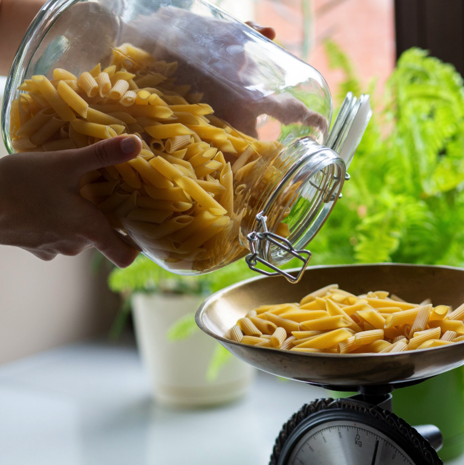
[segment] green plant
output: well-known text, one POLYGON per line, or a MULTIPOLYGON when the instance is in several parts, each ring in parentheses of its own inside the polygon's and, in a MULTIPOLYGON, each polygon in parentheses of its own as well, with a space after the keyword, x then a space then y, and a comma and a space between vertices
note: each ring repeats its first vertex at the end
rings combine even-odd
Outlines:
MULTIPOLYGON (((121 294, 123 298, 122 305, 110 331, 110 338, 118 338, 125 326, 131 310, 131 297, 134 292, 171 294, 209 295, 237 282, 254 275, 245 262, 241 260, 227 267, 209 274, 197 276, 183 276, 175 275, 165 270, 141 254, 131 266, 125 269, 114 269, 110 275, 108 282, 111 290, 121 294)), ((195 332, 199 330, 195 322, 195 312, 186 315, 176 322, 169 330, 166 337, 172 341, 182 340, 189 337, 195 332)), ((218 344, 213 354, 207 376, 208 380, 214 380, 222 367, 230 357, 230 353, 218 344)))
MULTIPOLYGON (((425 51, 415 48, 407 51, 402 55, 388 82, 382 99, 373 105, 373 116, 349 169, 351 180, 344 185, 344 194, 321 231, 310 245, 313 255, 312 264, 324 264, 391 261, 413 263, 442 264, 464 266, 464 232, 460 226, 464 221, 464 90, 462 78, 452 66, 428 55, 425 51)), ((328 41, 326 47, 330 65, 344 72, 345 79, 340 87, 343 96, 349 91, 359 94, 362 87, 348 58, 335 43, 328 41)), ((367 93, 372 93, 372 83, 367 93)))

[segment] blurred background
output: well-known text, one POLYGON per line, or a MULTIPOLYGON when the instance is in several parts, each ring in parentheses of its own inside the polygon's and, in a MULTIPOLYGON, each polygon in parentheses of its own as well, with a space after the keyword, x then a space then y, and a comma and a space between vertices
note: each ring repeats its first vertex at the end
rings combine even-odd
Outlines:
MULTIPOLYGON (((375 113, 350 169, 352 179, 344 189, 344 196, 310 248, 313 253, 312 264, 360 263, 389 261, 463 266, 464 262, 464 190, 464 90, 460 72, 464 72, 464 3, 459 0, 447 0, 445 4, 430 0, 214 0, 217 5, 244 21, 252 20, 275 29, 277 34, 276 42, 319 70, 328 82, 337 109, 347 91, 371 93, 375 113)), ((241 263, 203 279, 185 280, 168 275, 146 260, 140 259, 127 270, 113 272, 107 285, 111 267, 91 251, 75 258, 59 257, 52 262, 42 262, 20 249, 0 246, 0 366, 49 349, 98 337, 115 339, 131 326, 130 308, 135 294, 142 293, 155 299, 164 296, 195 297, 187 312, 174 309, 170 320, 162 322, 163 334, 168 333, 171 342, 188 343, 189 337, 196 337, 193 314, 196 304, 207 294, 249 276, 248 268, 241 263)), ((43 0, 0 0, 0 75, 6 76, 13 57, 11 48, 2 43, 2 33, 12 26, 2 18, 13 11, 19 20, 14 32, 18 44, 43 0)), ((227 357, 209 345, 205 369, 214 380, 227 357)), ((464 423, 453 424, 455 447, 448 457, 455 457, 462 451, 464 423)), ((147 344, 140 328, 152 324, 141 309, 134 324, 139 332, 139 344, 147 344)), ((460 372, 448 380, 462 403, 463 377, 460 372)), ((268 395, 279 396, 283 383, 272 379, 268 395)), ((131 359, 120 358, 107 363, 131 370, 131 359)), ((300 385, 296 389, 295 408, 308 396, 300 385)), ((251 384, 251 374, 243 373, 240 396, 251 384)), ((163 434, 154 427, 145 433, 161 442, 163 434)), ((161 416, 175 424, 176 417, 162 412, 161 416)), ((283 420, 291 413, 291 409, 280 412, 283 420)), ((0 77, 0 98, 6 79, 0 77)), ((126 386, 124 393, 132 392, 133 384, 126 386)), ((6 154, 0 143, 0 155, 6 154)), ((164 309, 169 304, 157 302, 164 309)))

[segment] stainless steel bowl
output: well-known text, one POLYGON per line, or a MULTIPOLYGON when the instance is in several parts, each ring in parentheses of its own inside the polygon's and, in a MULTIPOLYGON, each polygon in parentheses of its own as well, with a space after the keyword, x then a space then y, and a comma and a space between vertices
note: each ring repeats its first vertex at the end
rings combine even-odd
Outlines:
POLYGON ((227 288, 209 297, 199 309, 196 315, 196 322, 203 331, 216 339, 234 355, 261 370, 278 376, 340 390, 363 390, 359 387, 389 384, 393 388, 431 377, 464 364, 464 343, 458 343, 444 347, 396 354, 306 354, 245 345, 227 340, 223 336, 234 324, 250 310, 264 304, 275 304, 298 301, 309 292, 332 283, 338 283, 342 289, 358 294, 373 290, 386 290, 412 302, 419 302, 429 297, 434 304, 444 304, 456 307, 464 302, 464 270, 450 267, 392 264, 376 264, 372 265, 321 266, 308 268, 299 284, 291 284, 280 278, 257 277, 227 288))

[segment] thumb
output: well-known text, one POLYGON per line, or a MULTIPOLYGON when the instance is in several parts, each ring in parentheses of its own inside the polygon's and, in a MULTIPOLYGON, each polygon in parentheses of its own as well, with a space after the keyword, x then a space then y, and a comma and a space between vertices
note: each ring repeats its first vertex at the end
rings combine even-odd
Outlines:
POLYGON ((121 136, 105 140, 81 149, 75 150, 67 158, 67 164, 72 170, 72 172, 81 175, 90 171, 118 164, 123 163, 137 156, 140 152, 142 148, 142 144, 138 136, 121 136))

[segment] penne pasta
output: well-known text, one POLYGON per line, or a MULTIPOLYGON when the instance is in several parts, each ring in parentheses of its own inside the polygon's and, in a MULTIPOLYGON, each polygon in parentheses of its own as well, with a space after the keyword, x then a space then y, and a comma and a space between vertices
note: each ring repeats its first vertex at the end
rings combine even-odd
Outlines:
POLYGON ((86 118, 89 106, 89 104, 83 99, 64 81, 60 81, 57 88, 58 93, 65 102, 81 117, 86 118))
POLYGON ((93 76, 89 72, 84 72, 79 76, 78 83, 79 86, 86 95, 90 98, 96 97, 99 91, 99 86, 97 82, 93 76))
POLYGON ((245 335, 250 336, 254 336, 259 337, 263 334, 262 333, 254 324, 249 318, 245 317, 238 320, 237 324, 245 335))
POLYGON ((33 76, 32 79, 36 85, 40 93, 43 97, 55 111, 62 120, 67 122, 75 120, 76 116, 59 94, 58 92, 48 79, 44 76, 33 76))

